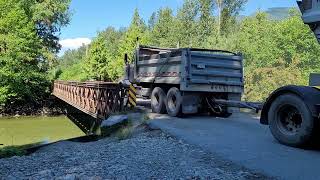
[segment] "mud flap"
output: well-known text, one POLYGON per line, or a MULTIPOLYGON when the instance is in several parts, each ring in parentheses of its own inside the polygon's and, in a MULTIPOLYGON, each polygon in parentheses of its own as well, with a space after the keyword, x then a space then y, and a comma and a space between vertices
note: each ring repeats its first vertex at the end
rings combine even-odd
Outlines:
POLYGON ((320 74, 316 73, 311 73, 309 79, 309 86, 313 86, 318 88, 319 86, 320 88, 320 74))
POLYGON ((182 113, 185 114, 193 114, 198 113, 198 110, 200 99, 199 95, 194 94, 190 93, 191 94, 187 93, 184 93, 183 97, 182 108, 182 113))

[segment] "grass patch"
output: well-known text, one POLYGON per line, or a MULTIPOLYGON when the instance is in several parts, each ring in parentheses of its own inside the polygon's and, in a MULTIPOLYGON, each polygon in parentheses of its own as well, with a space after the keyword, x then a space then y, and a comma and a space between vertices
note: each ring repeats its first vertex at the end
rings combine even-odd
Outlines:
POLYGON ((27 154, 27 151, 19 147, 15 146, 6 146, 8 147, 0 148, 0 158, 7 158, 15 156, 22 156, 27 154))
POLYGON ((29 144, 17 146, 8 146, 1 148, 0 149, 0 159, 3 158, 9 158, 15 156, 23 156, 28 154, 28 153, 27 149, 30 148, 34 147, 41 144, 42 143, 32 143, 34 144, 29 144))
POLYGON ((144 125, 148 124, 147 123, 150 119, 150 117, 146 114, 144 114, 141 124, 144 125))
POLYGON ((131 118, 128 118, 128 121, 126 125, 121 127, 115 134, 115 136, 116 136, 118 140, 124 140, 129 138, 132 137, 133 131, 134 130, 133 123, 131 118))
POLYGON ((116 124, 112 126, 106 127, 100 127, 100 133, 101 137, 107 137, 114 133, 116 133, 122 129, 128 127, 132 126, 132 121, 128 116, 128 120, 126 120, 120 123, 116 124))
POLYGON ((131 126, 126 126, 128 127, 124 127, 117 131, 115 135, 116 136, 118 140, 124 140, 129 138, 132 137, 133 131, 133 127, 131 126))

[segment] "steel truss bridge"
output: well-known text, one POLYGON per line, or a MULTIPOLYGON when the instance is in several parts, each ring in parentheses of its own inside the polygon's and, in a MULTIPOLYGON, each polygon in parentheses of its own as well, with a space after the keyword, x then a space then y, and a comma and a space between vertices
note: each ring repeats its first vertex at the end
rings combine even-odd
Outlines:
POLYGON ((83 82, 61 81, 55 81, 53 85, 53 95, 62 101, 66 110, 67 116, 83 131, 87 134, 93 134, 102 121, 106 119, 111 114, 123 110, 124 106, 124 98, 126 94, 126 89, 121 84, 117 83, 105 82, 97 81, 83 82))

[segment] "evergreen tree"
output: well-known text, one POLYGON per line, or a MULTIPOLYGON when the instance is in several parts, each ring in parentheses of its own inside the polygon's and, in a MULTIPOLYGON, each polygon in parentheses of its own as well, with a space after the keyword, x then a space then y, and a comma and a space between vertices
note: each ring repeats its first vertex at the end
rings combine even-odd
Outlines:
POLYGON ((230 28, 236 21, 236 17, 242 9, 245 4, 246 4, 248 0, 215 0, 215 4, 217 9, 218 18, 217 23, 217 27, 218 33, 219 35, 224 34, 229 32, 230 28))
POLYGON ((177 21, 175 31, 175 37, 176 35, 179 42, 182 47, 197 47, 199 43, 199 42, 195 36, 197 33, 196 19, 199 11, 199 7, 197 1, 193 0, 185 0, 182 6, 178 11, 177 17, 177 21))
POLYGON ((202 48, 206 46, 208 39, 213 33, 215 33, 215 20, 213 15, 214 7, 214 2, 211 0, 199 0, 199 11, 200 17, 197 30, 198 38, 197 38, 202 48))
POLYGON ((124 73, 124 55, 127 54, 129 59, 129 62, 132 62, 134 58, 135 48, 136 50, 138 44, 149 44, 150 38, 147 28, 147 27, 143 20, 140 16, 138 10, 139 9, 135 9, 130 26, 128 28, 121 37, 118 48, 118 52, 115 56, 115 60, 111 62, 110 67, 109 73, 112 80, 119 80, 122 76, 124 73))
POLYGON ((157 20, 157 16, 156 12, 153 12, 148 21, 148 29, 151 30, 153 29, 155 25, 157 20))
POLYGON ((157 20, 152 31, 152 44, 156 46, 167 47, 174 47, 176 46, 178 42, 176 40, 175 42, 174 36, 175 30, 174 32, 175 23, 175 19, 174 19, 172 10, 169 8, 163 8, 165 9, 160 9, 158 12, 157 20))
POLYGON ((85 62, 85 72, 89 79, 108 81, 114 80, 116 75, 113 72, 116 67, 113 67, 113 64, 116 63, 117 58, 118 54, 118 49, 122 33, 117 31, 113 27, 109 27, 104 31, 99 33, 97 38, 91 43, 88 55, 85 59, 84 64, 85 62))

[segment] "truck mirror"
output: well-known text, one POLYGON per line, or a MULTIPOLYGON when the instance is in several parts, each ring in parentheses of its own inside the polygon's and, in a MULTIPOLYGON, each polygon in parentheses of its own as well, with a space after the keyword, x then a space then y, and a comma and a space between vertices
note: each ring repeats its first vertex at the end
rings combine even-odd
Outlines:
POLYGON ((128 63, 128 56, 129 55, 125 54, 124 61, 127 66, 128 63))

